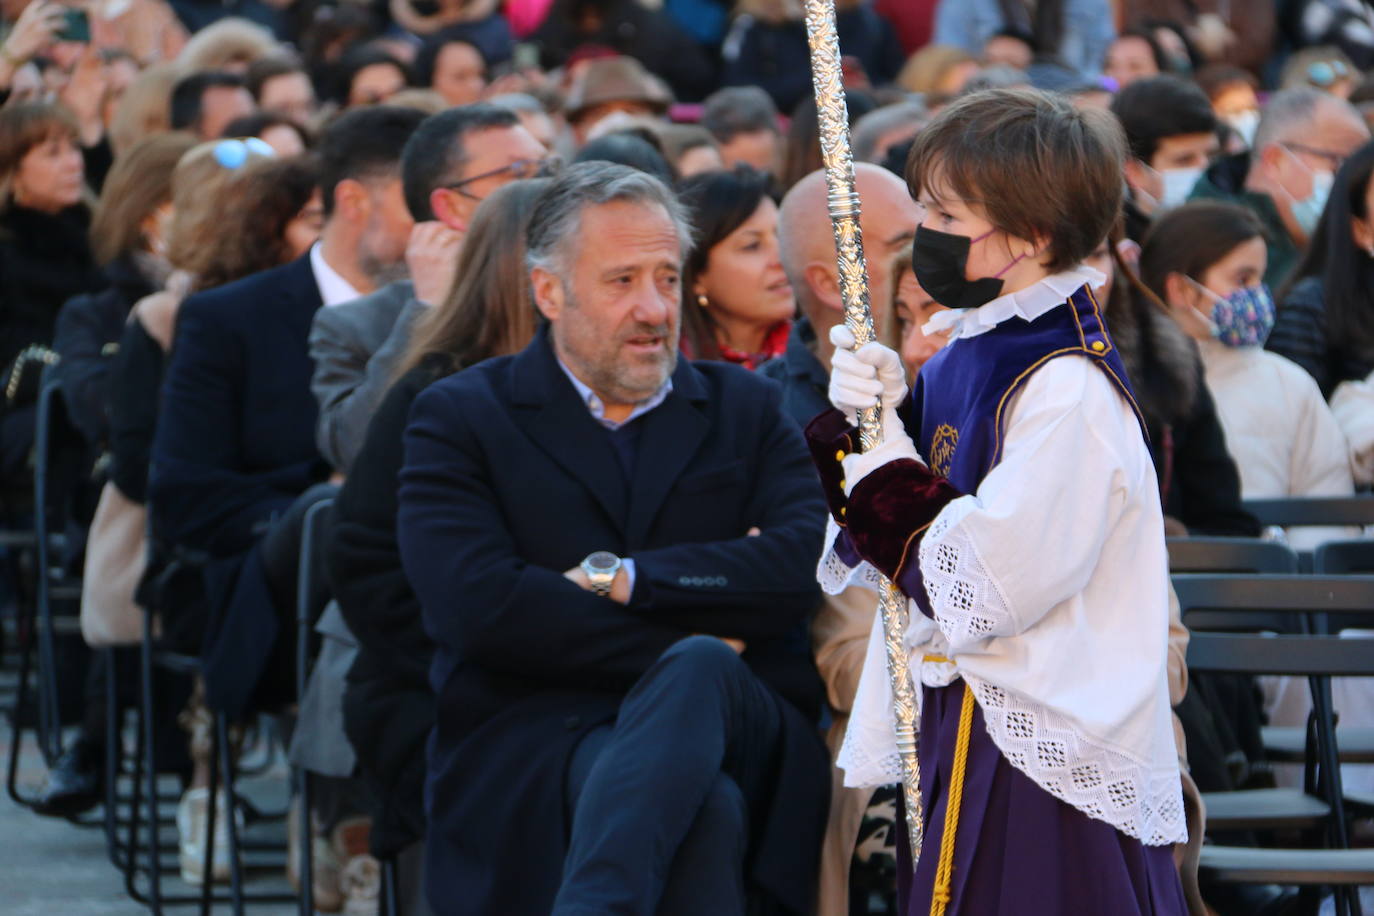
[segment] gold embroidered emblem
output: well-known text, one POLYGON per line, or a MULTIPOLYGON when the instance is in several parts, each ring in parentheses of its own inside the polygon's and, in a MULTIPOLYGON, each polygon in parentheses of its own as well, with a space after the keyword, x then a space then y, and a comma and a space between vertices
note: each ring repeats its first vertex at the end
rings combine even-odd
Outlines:
POLYGON ((933 471, 941 476, 948 476, 951 468, 954 455, 958 445, 959 433, 955 428, 946 424, 941 424, 936 428, 932 440, 930 452, 930 466, 933 471))

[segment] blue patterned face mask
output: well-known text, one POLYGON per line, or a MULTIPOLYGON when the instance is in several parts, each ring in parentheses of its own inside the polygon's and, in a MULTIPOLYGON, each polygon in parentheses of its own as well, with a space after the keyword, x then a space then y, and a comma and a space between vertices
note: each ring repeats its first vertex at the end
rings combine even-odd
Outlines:
POLYGON ((1267 285, 1262 283, 1255 286, 1239 288, 1226 298, 1220 297, 1193 281, 1200 289, 1205 291, 1214 301, 1210 316, 1204 315, 1212 334, 1219 342, 1228 347, 1237 348, 1262 346, 1275 322, 1276 308, 1267 285))

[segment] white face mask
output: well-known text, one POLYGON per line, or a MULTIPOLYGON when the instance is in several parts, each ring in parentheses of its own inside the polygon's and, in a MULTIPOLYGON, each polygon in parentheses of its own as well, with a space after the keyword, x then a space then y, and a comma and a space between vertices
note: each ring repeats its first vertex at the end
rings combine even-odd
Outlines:
POLYGON ((1179 206, 1186 202, 1193 189, 1203 174, 1204 168, 1176 168, 1163 170, 1158 173, 1162 179, 1163 189, 1160 205, 1164 208, 1171 208, 1179 206))
POLYGON ((1229 115, 1224 121, 1238 134, 1248 148, 1253 146, 1254 139, 1260 120, 1260 114, 1258 110, 1251 109, 1229 115))

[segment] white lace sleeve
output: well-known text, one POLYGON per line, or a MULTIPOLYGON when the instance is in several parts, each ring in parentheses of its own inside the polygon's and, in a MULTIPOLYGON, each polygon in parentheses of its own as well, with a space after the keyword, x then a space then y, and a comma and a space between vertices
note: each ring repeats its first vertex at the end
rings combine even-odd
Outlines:
POLYGON ((836 595, 852 585, 859 585, 874 591, 880 591, 882 577, 880 572, 865 561, 861 561, 858 566, 850 567, 835 550, 835 541, 842 531, 833 518, 828 518, 825 547, 817 567, 817 581, 828 595, 836 595))
POLYGON ((926 592, 939 629, 955 650, 990 636, 1005 635, 1015 632, 1013 617, 1003 591, 985 566, 975 544, 959 523, 978 507, 972 497, 963 497, 949 504, 936 519, 922 540, 918 555, 926 592))

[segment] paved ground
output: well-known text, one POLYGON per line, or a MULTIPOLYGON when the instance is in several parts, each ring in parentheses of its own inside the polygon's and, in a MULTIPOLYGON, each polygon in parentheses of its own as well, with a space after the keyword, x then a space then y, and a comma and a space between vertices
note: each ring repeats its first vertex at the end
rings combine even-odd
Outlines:
MULTIPOLYGON (((135 916, 149 912, 126 895, 122 876, 107 858, 103 830, 81 827, 63 820, 40 817, 18 805, 0 790, 0 912, 7 916, 135 916)), ((279 808, 283 797, 282 770, 279 762, 266 779, 247 785, 247 794, 261 804, 279 808)), ((21 758, 19 785, 30 792, 40 784, 45 767, 29 733, 21 758)), ((283 879, 266 870, 254 873, 250 886, 277 891, 290 890, 283 879)), ((254 916, 286 916, 297 913, 293 905, 261 905, 248 908, 254 916)), ((7 760, 12 735, 7 719, 0 717, 0 761, 7 760)), ((164 893, 187 893, 191 889, 174 874, 164 877, 164 893)), ((0 704, 7 705, 10 679, 0 675, 0 704)), ((279 839, 282 835, 280 825, 267 825, 267 836, 279 839)), ((193 908, 168 909, 169 913, 195 913, 193 908)), ((222 904, 215 912, 229 913, 229 907, 222 904)))

